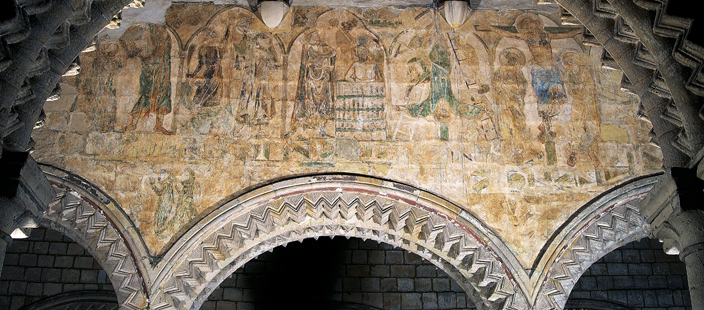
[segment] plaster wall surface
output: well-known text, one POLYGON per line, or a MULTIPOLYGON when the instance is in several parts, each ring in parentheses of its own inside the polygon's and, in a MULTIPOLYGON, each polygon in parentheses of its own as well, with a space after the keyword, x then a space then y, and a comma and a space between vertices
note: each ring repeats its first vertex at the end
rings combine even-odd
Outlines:
POLYGON ((426 8, 338 9, 294 6, 277 29, 268 29, 249 9, 205 3, 163 3, 155 1, 118 32, 99 37, 95 51, 82 55, 82 74, 62 80, 67 90, 61 100, 46 103, 47 125, 33 133, 37 144, 35 159, 76 173, 106 191, 135 222, 152 255, 162 253, 190 225, 229 198, 252 187, 293 175, 327 172, 357 173, 399 181, 437 194, 461 206, 498 233, 526 268, 534 262, 542 245, 573 212, 600 193, 629 179, 658 171, 662 165, 659 150, 648 143, 649 124, 637 119, 638 98, 620 90, 621 73, 600 68, 601 48, 583 45, 579 28, 561 27, 553 11, 476 11, 462 27, 452 30, 438 11, 426 8))

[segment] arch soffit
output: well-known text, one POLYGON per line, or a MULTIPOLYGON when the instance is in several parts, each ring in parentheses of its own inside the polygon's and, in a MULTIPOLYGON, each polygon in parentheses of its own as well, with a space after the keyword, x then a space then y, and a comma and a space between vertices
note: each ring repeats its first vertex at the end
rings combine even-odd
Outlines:
POLYGON ((118 309, 117 299, 114 293, 109 291, 74 291, 53 296, 41 299, 19 309, 22 310, 34 310, 71 309, 95 309, 114 310, 118 309))

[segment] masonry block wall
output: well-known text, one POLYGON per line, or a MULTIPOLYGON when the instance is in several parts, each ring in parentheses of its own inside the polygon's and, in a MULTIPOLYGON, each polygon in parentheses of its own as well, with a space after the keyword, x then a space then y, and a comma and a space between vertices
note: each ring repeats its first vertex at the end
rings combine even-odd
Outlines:
MULTIPOLYGON (((200 309, 207 310, 302 308, 353 309, 475 309, 465 293, 449 276, 430 263, 411 253, 385 244, 353 238, 336 237, 293 243, 261 255, 238 270, 223 282, 209 297, 200 309)), ((635 310, 684 310, 691 309, 684 264, 675 256, 666 255, 662 250, 662 244, 654 239, 645 239, 624 246, 608 254, 590 267, 580 279, 571 294, 567 309, 572 301, 605 301, 635 310)), ((59 232, 48 229, 33 229, 30 239, 14 240, 6 253, 0 284, 0 309, 16 310, 40 299, 71 291, 92 290, 113 291, 112 287, 103 270, 84 248, 59 232)))
POLYGON ((570 300, 577 299, 607 301, 637 310, 680 310, 691 309, 691 304, 686 274, 685 265, 677 256, 665 254, 662 248, 662 244, 656 239, 642 239, 642 240, 628 244, 606 255, 590 267, 582 276, 574 288, 570 296, 570 300))
POLYGON ((302 243, 293 243, 264 254, 251 261, 231 275, 210 296, 200 309, 204 310, 289 309, 297 308, 302 309, 363 309, 369 307, 383 309, 475 309, 462 288, 444 272, 415 254, 385 244, 353 238, 335 238, 307 239, 302 243))
POLYGON ((15 310, 38 300, 66 292, 86 290, 97 290, 114 291, 106 274, 92 256, 80 245, 59 232, 43 228, 33 229, 29 238, 22 240, 13 240, 11 245, 7 249, 0 279, 0 309, 15 310))

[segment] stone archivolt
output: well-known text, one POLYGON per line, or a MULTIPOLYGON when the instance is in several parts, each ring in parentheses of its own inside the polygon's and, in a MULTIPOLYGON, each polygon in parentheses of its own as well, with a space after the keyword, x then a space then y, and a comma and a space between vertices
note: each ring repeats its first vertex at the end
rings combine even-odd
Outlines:
MULTIPOLYGON (((477 219, 446 200, 406 185, 367 177, 346 175, 322 175, 285 180, 261 187, 236 198, 213 211, 180 237, 164 256, 152 265, 144 247, 135 227, 115 226, 114 221, 120 209, 97 189, 74 175, 65 174, 50 177, 59 195, 43 219, 45 225, 61 230, 87 247, 105 269, 117 290, 118 299, 124 309, 197 309, 227 276, 263 252, 291 242, 324 236, 342 236, 369 239, 399 247, 427 259, 446 272, 465 289, 476 305, 482 309, 562 309, 572 288, 581 274, 595 261, 610 251, 625 244, 649 235, 651 230, 636 206, 651 188, 657 177, 644 178, 621 186, 581 209, 573 220, 564 225, 545 250, 533 273, 526 272, 503 242, 477 219)), ((44 168, 59 175, 59 170, 44 168)))
POLYGON ((83 310, 87 309, 96 310, 115 310, 120 309, 115 296, 112 292, 92 291, 79 291, 73 292, 65 293, 39 300, 23 308, 27 310, 49 310, 53 309, 70 310, 83 310))
POLYGON ((118 231, 113 223, 113 219, 107 218, 100 206, 97 197, 76 192, 77 186, 69 187, 64 185, 56 178, 50 178, 57 193, 57 199, 50 204, 42 220, 43 224, 64 233, 86 248, 95 258, 105 270, 111 281, 122 309, 145 309, 148 301, 145 289, 145 284, 132 251, 123 240, 122 232, 118 231))
POLYGON ((650 236, 651 230, 639 209, 638 204, 648 193, 656 182, 656 177, 649 177, 622 186, 582 209, 572 221, 563 226, 561 232, 546 252, 551 253, 540 261, 549 265, 538 269, 546 277, 534 295, 536 309, 563 309, 572 289, 579 279, 582 273, 588 269, 593 263, 608 253, 628 243, 650 236))
POLYGON ((452 276, 470 295, 478 306, 488 309, 526 309, 527 302, 501 256, 502 245, 495 244, 471 223, 452 210, 459 210, 456 206, 401 184, 354 176, 319 176, 281 182, 256 190, 221 207, 203 220, 196 231, 189 232, 173 246, 159 265, 160 269, 153 285, 154 295, 153 309, 195 309, 219 283, 249 260, 266 251, 290 242, 323 236, 343 236, 374 240, 403 248, 429 260, 452 276))

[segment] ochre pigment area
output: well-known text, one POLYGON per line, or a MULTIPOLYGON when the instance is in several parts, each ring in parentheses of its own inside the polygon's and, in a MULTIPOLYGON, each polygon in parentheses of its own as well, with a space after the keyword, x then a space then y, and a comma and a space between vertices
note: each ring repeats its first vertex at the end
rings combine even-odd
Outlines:
POLYGON ((81 55, 82 73, 74 78, 65 78, 63 99, 45 104, 47 126, 34 132, 36 160, 69 170, 91 181, 115 199, 135 223, 153 255, 161 254, 182 232, 213 208, 248 188, 287 176, 325 172, 359 173, 404 182, 447 198, 483 221, 499 235, 527 268, 533 263, 546 240, 583 204, 621 182, 661 170, 661 152, 649 143, 650 124, 637 119, 638 97, 620 91, 621 73, 600 68, 601 48, 582 45, 581 29, 559 26, 559 16, 519 11, 477 11, 461 28, 451 29, 437 10, 421 8, 330 9, 293 7, 277 30, 270 30, 248 9, 207 4, 179 4, 168 8, 164 24, 133 24, 116 40, 98 39, 95 50, 81 55))

